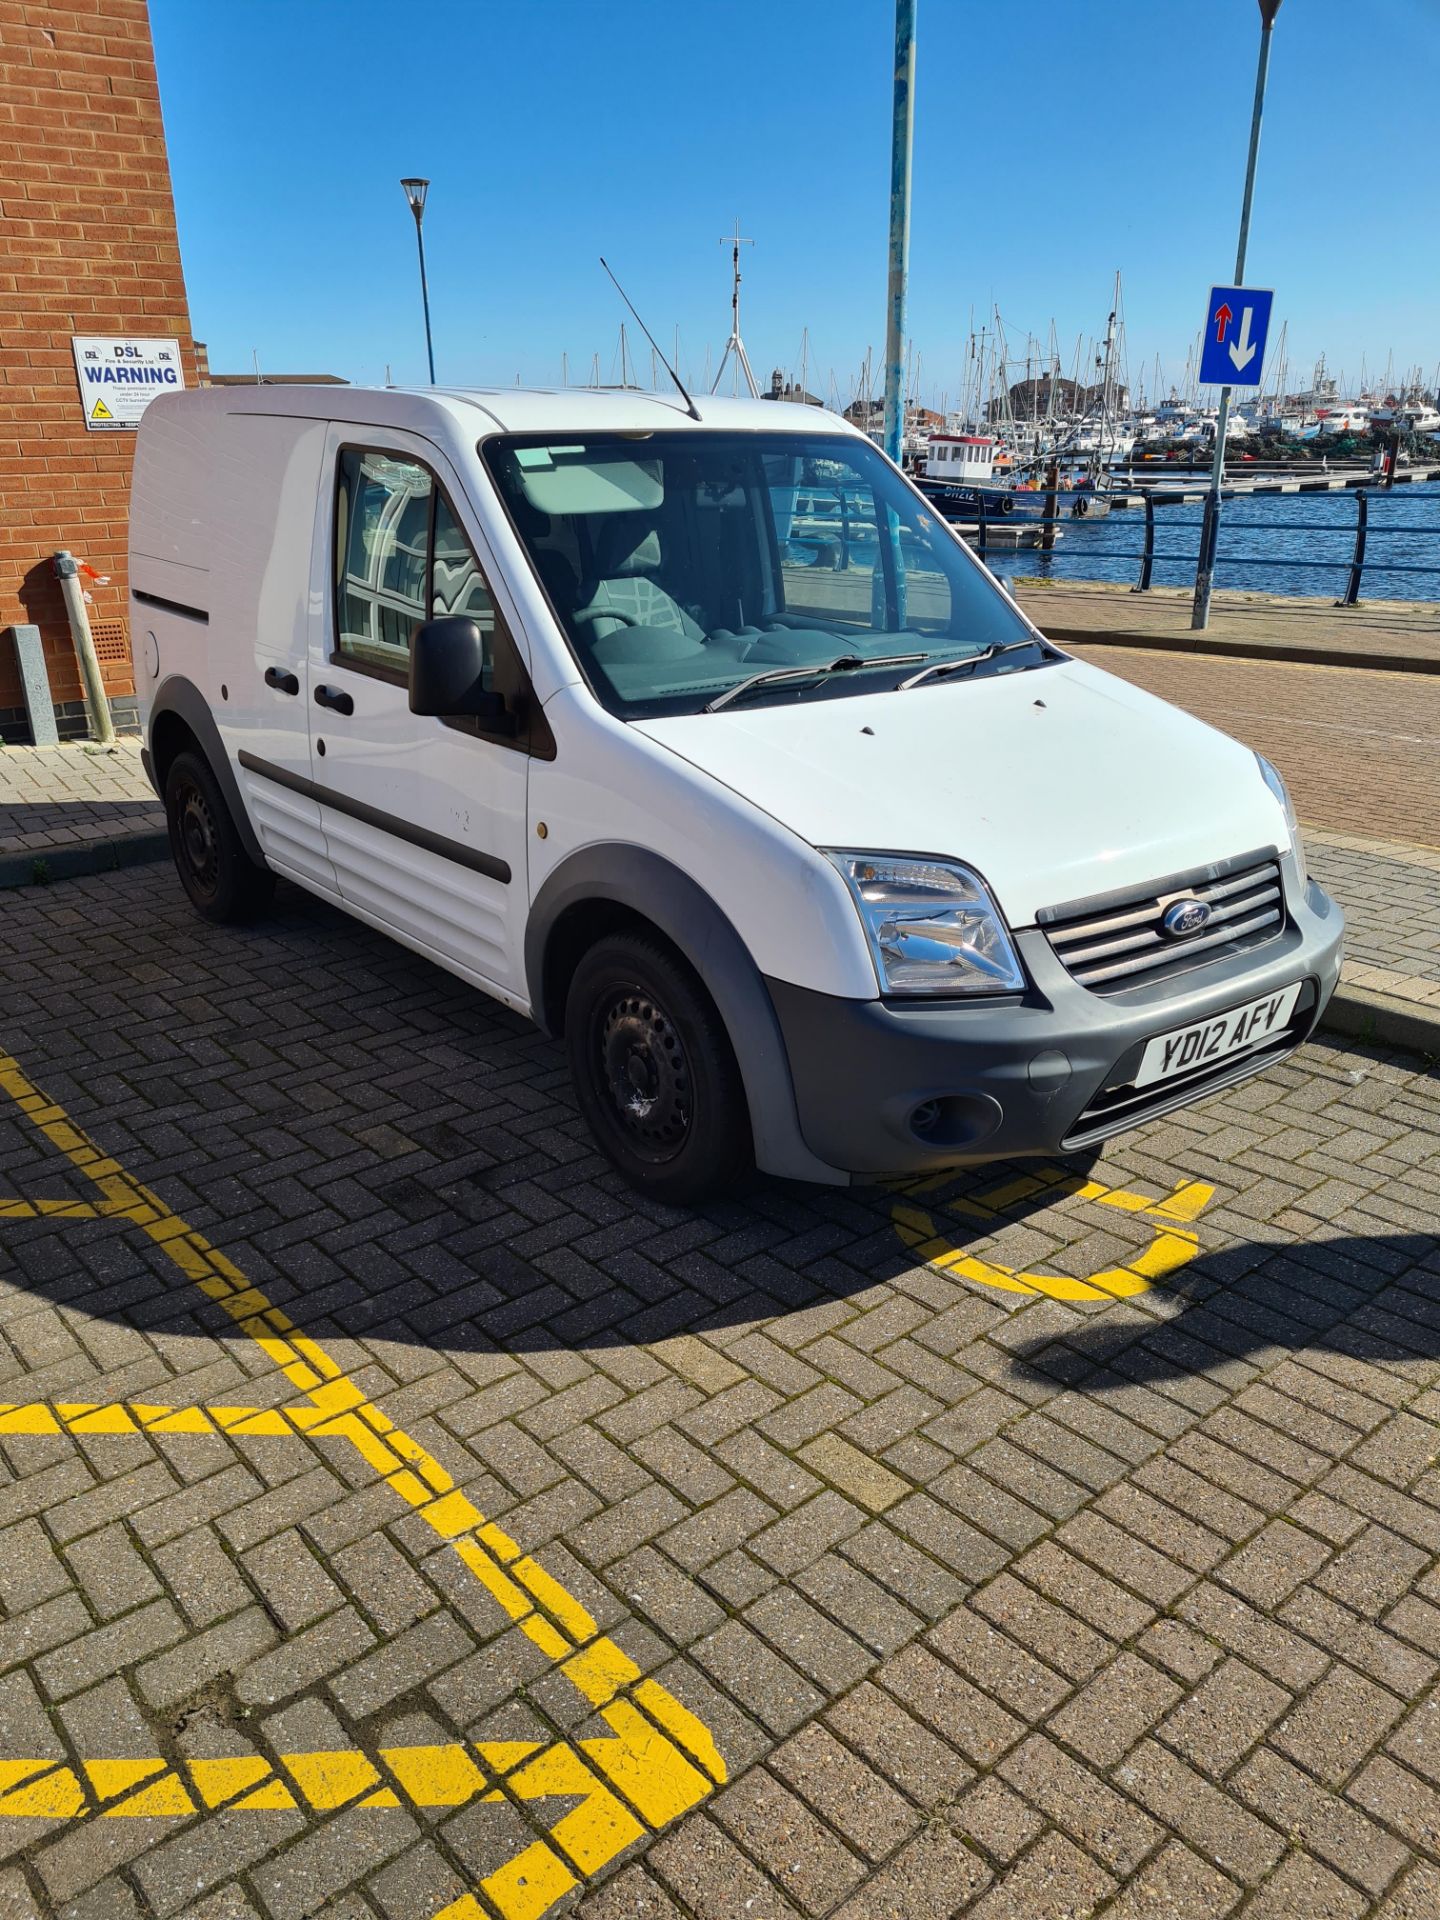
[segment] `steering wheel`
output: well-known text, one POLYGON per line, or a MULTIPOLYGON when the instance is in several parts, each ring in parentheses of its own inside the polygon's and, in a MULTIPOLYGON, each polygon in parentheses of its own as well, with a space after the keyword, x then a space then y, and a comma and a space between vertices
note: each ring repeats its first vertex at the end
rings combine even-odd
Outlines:
POLYGON ((592 605, 575 610, 570 617, 576 622, 588 622, 603 618, 612 619, 627 627, 635 627, 645 624, 632 615, 618 608, 592 605))

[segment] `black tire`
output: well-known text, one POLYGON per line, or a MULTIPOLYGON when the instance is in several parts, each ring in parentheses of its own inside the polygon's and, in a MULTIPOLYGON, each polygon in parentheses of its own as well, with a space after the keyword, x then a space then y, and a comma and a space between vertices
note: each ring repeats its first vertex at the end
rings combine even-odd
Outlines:
POLYGON ((584 954, 572 978, 566 1002, 565 1035, 570 1072, 582 1113, 602 1151, 631 1185, 648 1196, 676 1205, 692 1205, 730 1187, 752 1163, 752 1146, 747 1103, 733 1051, 716 1007, 694 973, 657 939, 638 933, 607 936, 584 954))
POLYGON ((247 853, 213 771, 198 750, 178 753, 165 778, 165 802, 171 851, 181 881, 194 908, 207 919, 222 923, 247 921, 265 910, 274 892, 275 876, 269 869, 254 862, 247 853))

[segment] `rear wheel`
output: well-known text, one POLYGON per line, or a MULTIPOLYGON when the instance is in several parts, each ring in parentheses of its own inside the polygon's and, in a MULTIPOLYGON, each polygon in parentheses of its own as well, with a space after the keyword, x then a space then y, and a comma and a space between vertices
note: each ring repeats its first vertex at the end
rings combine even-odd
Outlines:
POLYGON ((581 1110, 603 1152, 631 1184, 646 1194, 674 1204, 694 1204, 731 1186, 750 1163, 752 1153, 748 1111, 734 1054, 719 1015, 699 979, 662 944, 642 934, 618 934, 602 939, 584 955, 573 976, 566 1003, 566 1043, 571 1073, 581 1110))
POLYGON ((172 761, 165 782, 165 801, 171 850, 179 876, 192 904, 205 917, 217 922, 244 921, 254 917, 269 904, 275 885, 273 872, 250 859, 211 767, 199 752, 183 751, 172 761))

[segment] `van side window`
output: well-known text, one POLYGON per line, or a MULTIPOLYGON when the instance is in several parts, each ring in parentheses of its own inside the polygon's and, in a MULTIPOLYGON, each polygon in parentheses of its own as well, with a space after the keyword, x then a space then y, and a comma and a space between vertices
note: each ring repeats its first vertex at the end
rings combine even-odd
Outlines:
POLYGON ((344 449, 339 458, 335 537, 337 656, 401 682, 408 678, 410 642, 415 627, 428 619, 454 615, 475 619, 485 639, 485 687, 492 688, 499 615, 472 545, 430 471, 420 463, 376 450, 344 449))
POLYGON ((407 675, 411 632, 425 617, 433 480, 421 465, 379 452, 348 450, 341 453, 336 522, 336 597, 339 652, 361 665, 407 675))
POLYGON ((443 493, 439 493, 435 501, 432 571, 428 618, 456 616, 473 618, 480 628, 485 643, 484 688, 492 689, 495 653, 496 607, 468 538, 457 521, 443 493))

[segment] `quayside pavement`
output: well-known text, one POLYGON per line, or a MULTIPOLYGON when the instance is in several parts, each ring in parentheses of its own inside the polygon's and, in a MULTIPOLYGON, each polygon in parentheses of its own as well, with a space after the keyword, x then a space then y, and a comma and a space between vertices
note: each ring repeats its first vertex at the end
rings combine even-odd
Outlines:
POLYGON ((1108 583, 1056 581, 1025 577, 1027 556, 990 556, 995 571, 1015 575, 1019 601, 1038 625, 1064 646, 1088 644, 1279 660, 1429 674, 1440 673, 1440 602, 1368 602, 1349 608, 1336 607, 1335 600, 1226 591, 1213 598, 1209 626, 1203 633, 1191 632, 1192 590, 1155 587, 1143 593, 1108 583))
POLYGON ((167 866, 152 864, 12 891, 0 903, 0 1913, 10 1920, 951 1920, 1430 1920, 1440 1908, 1440 1248, 1440 1085, 1413 1056, 1326 1035, 1265 1076, 1113 1142, 1098 1158, 834 1192, 758 1180, 726 1204, 684 1214, 637 1201, 592 1152, 554 1043, 405 950, 289 888, 259 925, 217 929, 191 914, 167 866))

